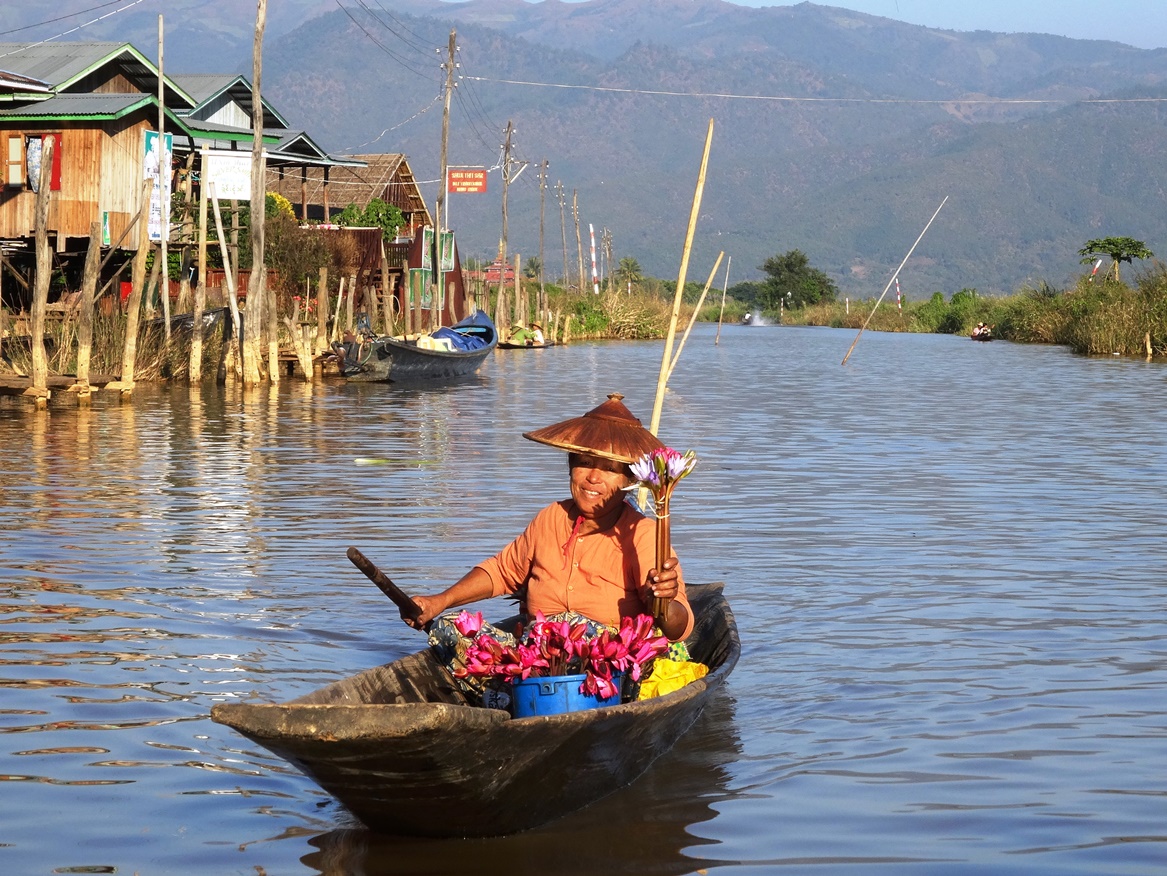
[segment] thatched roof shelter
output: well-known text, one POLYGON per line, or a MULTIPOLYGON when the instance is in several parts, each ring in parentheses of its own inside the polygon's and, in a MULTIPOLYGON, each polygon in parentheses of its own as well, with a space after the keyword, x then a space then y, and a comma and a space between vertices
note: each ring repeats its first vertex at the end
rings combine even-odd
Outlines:
POLYGON ((370 154, 346 156, 353 160, 363 162, 365 166, 352 166, 319 168, 311 167, 303 168, 298 174, 290 173, 281 174, 277 169, 269 169, 267 190, 281 194, 293 204, 299 218, 323 221, 352 202, 363 209, 374 197, 399 208, 405 216, 406 225, 401 232, 402 236, 412 237, 415 229, 434 224, 405 154, 370 154))

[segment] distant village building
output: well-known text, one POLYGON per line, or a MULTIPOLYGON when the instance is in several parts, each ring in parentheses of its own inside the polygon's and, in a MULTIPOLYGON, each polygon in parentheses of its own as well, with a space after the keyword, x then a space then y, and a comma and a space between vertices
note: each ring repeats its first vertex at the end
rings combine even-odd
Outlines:
MULTIPOLYGON (((158 130, 158 72, 156 66, 132 45, 106 42, 44 43, 40 44, 0 43, 0 154, 4 159, 4 182, 0 195, 0 268, 26 285, 34 263, 35 207, 41 149, 46 138, 55 138, 50 188, 53 193, 47 227, 57 262, 67 274, 80 270, 92 223, 101 222, 104 246, 124 252, 121 261, 112 258, 108 269, 115 272, 137 248, 139 235, 127 232, 139 211, 147 169, 147 132, 158 130)), ((164 131, 173 138, 172 189, 193 201, 201 171, 201 149, 251 154, 251 85, 240 76, 164 76, 164 131)), ((308 168, 361 165, 358 160, 328 156, 305 132, 292 130, 282 116, 264 101, 264 129, 261 135, 270 173, 299 173, 308 168)), ((174 240, 174 228, 168 228, 168 239, 174 240)))

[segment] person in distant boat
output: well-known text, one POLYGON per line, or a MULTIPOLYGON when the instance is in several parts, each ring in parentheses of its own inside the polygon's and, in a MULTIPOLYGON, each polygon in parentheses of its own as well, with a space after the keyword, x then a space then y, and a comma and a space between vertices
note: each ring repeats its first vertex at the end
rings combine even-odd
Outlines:
POLYGON ((520 323, 515 323, 510 334, 509 341, 514 344, 523 344, 528 346, 541 345, 545 342, 541 326, 537 323, 532 323, 530 328, 526 328, 520 323))
POLYGON ((742 324, 750 324, 752 320, 752 316, 751 312, 747 311, 744 315, 742 319, 742 324))
POLYGON ((991 327, 982 322, 979 322, 972 332, 972 337, 975 338, 989 337, 991 333, 991 327))
POLYGON ((523 614, 553 616, 570 611, 602 624, 618 627, 622 617, 647 614, 653 597, 668 600, 665 617, 656 619, 661 630, 672 642, 685 639, 693 629, 694 615, 687 599, 680 565, 675 554, 656 572, 656 525, 625 501, 626 489, 635 482, 629 465, 663 444, 623 405, 620 394, 614 393, 602 404, 583 415, 525 434, 525 438, 568 451, 570 498, 555 502, 539 511, 524 532, 494 556, 475 566, 455 584, 438 594, 412 597, 422 612, 416 619, 402 618, 412 627, 423 628, 433 619, 452 608, 506 594, 518 594, 523 614))

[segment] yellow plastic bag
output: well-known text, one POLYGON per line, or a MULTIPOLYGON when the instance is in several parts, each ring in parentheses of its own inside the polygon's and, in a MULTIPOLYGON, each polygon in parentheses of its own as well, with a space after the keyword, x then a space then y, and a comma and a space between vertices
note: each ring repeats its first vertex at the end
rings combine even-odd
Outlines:
POLYGON ((696 662, 663 660, 659 659, 654 662, 651 674, 648 678, 642 680, 637 700, 643 700, 667 694, 680 689, 691 682, 704 677, 708 672, 708 666, 696 662))

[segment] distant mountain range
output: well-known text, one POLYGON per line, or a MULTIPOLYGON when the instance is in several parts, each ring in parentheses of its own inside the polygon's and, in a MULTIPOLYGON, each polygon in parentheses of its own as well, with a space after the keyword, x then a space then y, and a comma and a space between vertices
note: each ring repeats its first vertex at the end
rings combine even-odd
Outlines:
MULTIPOLYGON (((577 262, 571 199, 576 193, 586 258, 589 226, 611 235, 613 260, 634 256, 650 276, 676 277, 708 121, 714 119, 713 144, 688 278, 703 281, 719 251, 732 258, 731 282, 758 277, 765 258, 798 247, 851 297, 877 296, 943 198, 949 200, 900 277, 905 294, 918 298, 971 286, 985 292, 1010 292, 1027 282, 1068 283, 1081 269, 1076 252, 1090 237, 1130 236, 1167 255, 1163 143, 1167 143, 1167 50, 1142 50, 1111 42, 1074 40, 1046 35, 941 31, 811 3, 753 9, 715 0, 589 0, 585 2, 366 0, 281 0, 265 35, 263 93, 290 119, 332 152, 406 152, 430 202, 436 197, 441 135, 441 66, 451 28, 459 46, 457 87, 451 109, 449 163, 491 167, 489 194, 452 196, 449 215, 464 255, 494 256, 501 231, 501 146, 507 121, 514 123, 512 158, 528 163, 508 189, 508 250, 538 256, 542 209, 544 258, 550 275, 563 273, 565 227, 570 272, 577 262), (541 197, 539 164, 549 163, 541 197)), ((243 72, 249 76, 254 3, 167 3, 167 71, 243 72)), ((124 39, 155 55, 156 13, 144 14, 97 38, 124 39)))

